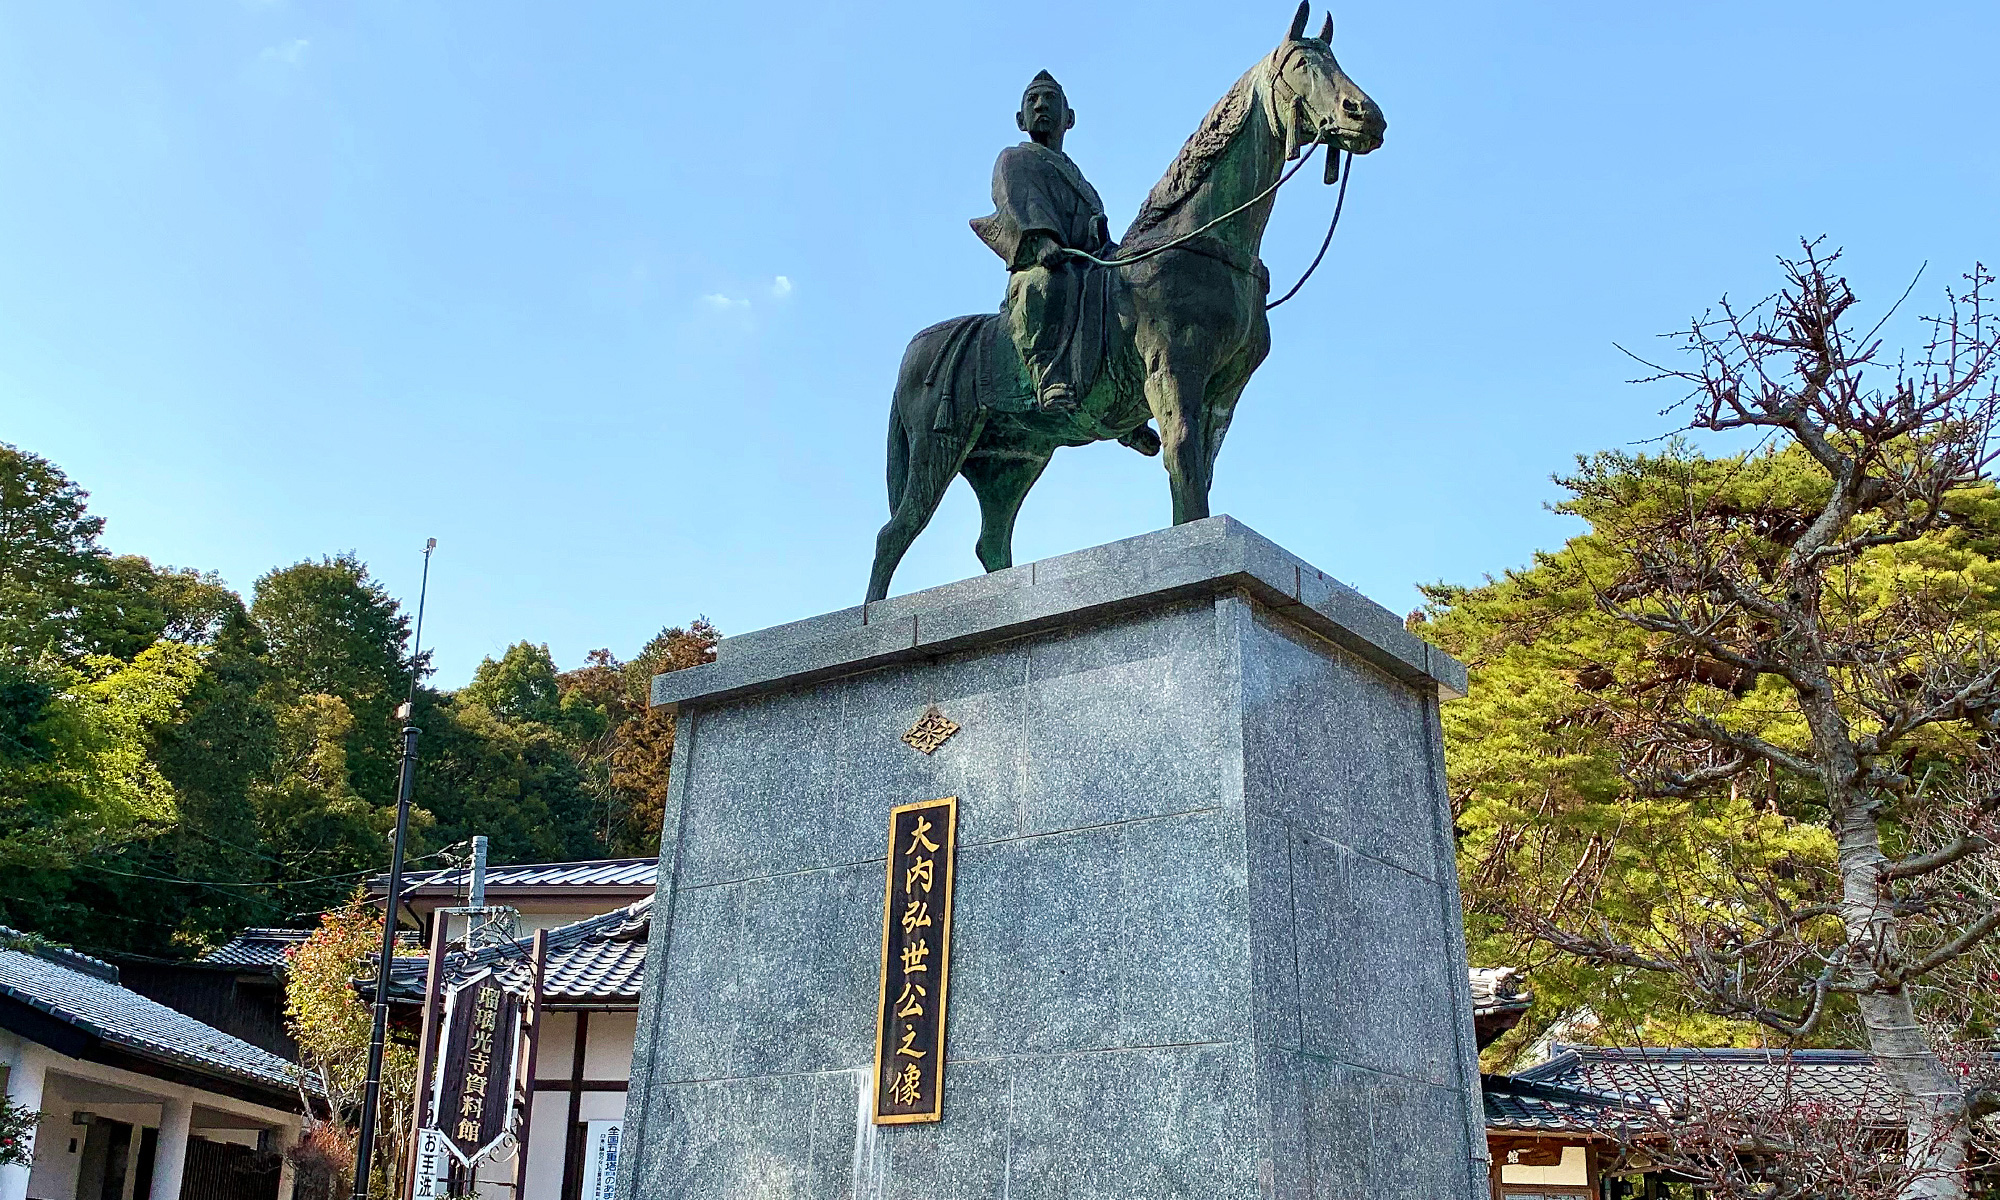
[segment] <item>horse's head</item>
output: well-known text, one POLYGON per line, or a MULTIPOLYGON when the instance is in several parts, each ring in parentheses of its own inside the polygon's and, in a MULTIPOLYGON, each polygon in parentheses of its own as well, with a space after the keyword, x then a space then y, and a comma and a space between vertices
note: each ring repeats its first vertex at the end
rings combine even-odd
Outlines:
POLYGON ((1360 156, 1380 147, 1387 126, 1380 107, 1344 73, 1332 52, 1333 19, 1329 13, 1318 37, 1303 36, 1310 13, 1310 0, 1302 0, 1287 38, 1271 56, 1271 88, 1276 116, 1290 152, 1315 142, 1325 142, 1332 151, 1345 150, 1360 156))

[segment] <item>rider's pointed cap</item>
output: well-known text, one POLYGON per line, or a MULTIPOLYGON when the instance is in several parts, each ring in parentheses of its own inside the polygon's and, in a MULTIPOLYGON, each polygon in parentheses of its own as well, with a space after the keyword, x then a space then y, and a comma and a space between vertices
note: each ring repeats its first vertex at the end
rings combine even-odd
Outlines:
POLYGON ((1046 84, 1052 86, 1059 91, 1063 91, 1062 85, 1045 69, 1038 72, 1036 76, 1031 80, 1026 90, 1032 90, 1039 85, 1046 84))

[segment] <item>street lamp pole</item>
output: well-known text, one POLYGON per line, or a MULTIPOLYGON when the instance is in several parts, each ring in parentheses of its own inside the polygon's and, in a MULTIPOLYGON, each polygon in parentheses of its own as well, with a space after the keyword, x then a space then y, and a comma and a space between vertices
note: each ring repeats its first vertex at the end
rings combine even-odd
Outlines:
POLYGON ((430 560, 437 539, 429 538, 424 549, 424 563, 412 656, 409 695, 396 713, 402 724, 402 751, 399 776, 397 810, 382 939, 373 1004, 373 1021, 357 1145, 352 1200, 368 1200, 372 1153, 376 1136, 388 1018, 388 997, 395 946, 397 914, 401 903, 405 844, 415 770, 419 730, 413 723, 413 704, 421 658, 421 634, 430 560))

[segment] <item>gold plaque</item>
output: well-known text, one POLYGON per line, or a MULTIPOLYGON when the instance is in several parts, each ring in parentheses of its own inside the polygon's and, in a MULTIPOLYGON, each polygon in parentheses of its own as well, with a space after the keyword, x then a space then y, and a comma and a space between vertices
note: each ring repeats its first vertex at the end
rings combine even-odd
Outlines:
POLYGON ((902 737, 903 741, 921 753, 929 756, 960 730, 960 726, 944 716, 936 706, 931 706, 902 737))
POLYGON ((933 1122, 940 1120, 956 833, 956 797, 898 806, 890 811, 881 982, 878 1004, 873 1123, 879 1125, 933 1122))

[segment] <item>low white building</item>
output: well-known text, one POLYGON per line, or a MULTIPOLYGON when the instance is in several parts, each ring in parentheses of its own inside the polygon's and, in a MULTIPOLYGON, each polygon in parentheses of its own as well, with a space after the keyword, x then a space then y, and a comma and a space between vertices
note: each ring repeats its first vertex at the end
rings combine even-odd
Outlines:
POLYGON ((8 1100, 39 1112, 32 1167, 0 1167, 0 1200, 287 1200, 293 1184, 283 1153, 299 1136, 306 1101, 286 1060, 119 985, 118 967, 73 951, 46 946, 9 929, 0 930, 0 1070, 8 1100))

